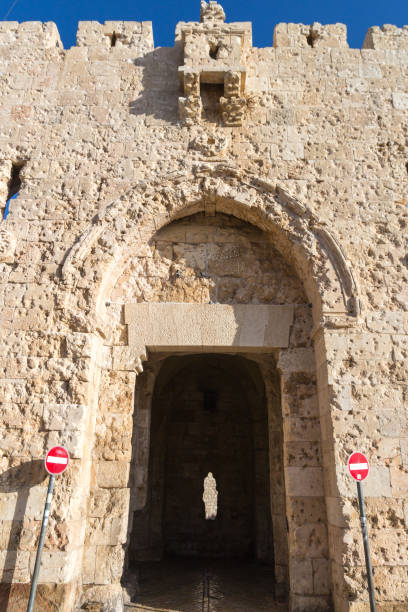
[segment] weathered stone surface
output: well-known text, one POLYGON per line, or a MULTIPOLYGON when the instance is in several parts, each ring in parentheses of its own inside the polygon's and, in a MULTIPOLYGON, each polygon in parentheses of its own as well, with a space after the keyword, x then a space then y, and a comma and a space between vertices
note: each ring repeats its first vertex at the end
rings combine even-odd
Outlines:
MULTIPOLYGON (((277 581, 290 587, 292 611, 338 609, 359 612, 368 608, 354 483, 346 472, 347 457, 357 447, 367 453, 372 471, 364 484, 379 610, 400 612, 408 606, 406 531, 408 527, 408 425, 406 375, 408 360, 407 225, 407 70, 408 28, 389 25, 369 28, 362 50, 348 49, 346 26, 339 24, 277 24, 272 48, 253 48, 250 23, 227 23, 221 5, 202 3, 200 21, 178 24, 175 48, 154 48, 151 22, 80 22, 76 46, 64 51, 55 23, 0 22, 0 71, 2 75, 0 189, 1 211, 17 189, 18 197, 10 201, 8 219, 0 221, 0 567, 3 583, 0 606, 21 610, 32 570, 46 489, 42 460, 49 445, 64 444, 72 455, 69 471, 57 481, 40 578, 39 605, 45 610, 72 610, 81 605, 121 609, 120 583, 133 520, 140 521, 140 555, 153 545, 144 540, 148 524, 157 526, 161 521, 150 512, 149 461, 154 420, 152 402, 164 357, 157 350, 184 351, 189 308, 200 312, 189 332, 189 352, 237 352, 256 363, 250 378, 267 399, 268 423, 253 423, 253 444, 258 462, 269 456, 269 487, 277 581), (128 325, 127 303, 151 311, 145 325, 128 325), (253 313, 236 328, 217 315, 219 310, 253 313), (288 319, 274 318, 269 329, 259 315, 269 309, 292 315, 288 319), (162 306, 177 313, 170 325, 156 313, 162 306), (156 334, 151 347, 142 327, 156 334)), ((199 448, 200 432, 181 410, 174 438, 189 424, 193 450, 199 448)), ((255 522, 265 527, 258 490, 255 522)), ((269 552, 257 544, 257 555, 267 559, 269 552)))

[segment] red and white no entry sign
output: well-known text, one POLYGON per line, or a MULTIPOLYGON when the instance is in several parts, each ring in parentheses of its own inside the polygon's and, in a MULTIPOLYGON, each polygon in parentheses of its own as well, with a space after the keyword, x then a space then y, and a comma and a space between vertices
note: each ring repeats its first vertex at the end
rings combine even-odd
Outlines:
POLYGON ((367 458, 363 453, 357 452, 353 452, 350 456, 348 460, 348 468, 351 475, 354 479, 358 481, 362 481, 368 476, 369 470, 369 464, 367 458))
POLYGON ((45 461, 45 467, 48 473, 52 475, 56 475, 60 474, 64 472, 68 466, 69 459, 69 455, 66 449, 60 446, 56 446, 48 451, 45 461))

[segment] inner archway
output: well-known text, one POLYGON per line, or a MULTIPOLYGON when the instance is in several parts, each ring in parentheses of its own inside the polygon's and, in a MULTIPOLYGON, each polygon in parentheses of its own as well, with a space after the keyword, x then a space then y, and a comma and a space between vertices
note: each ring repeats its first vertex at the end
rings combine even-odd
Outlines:
MULTIPOLYGON (((269 406, 261 371, 257 363, 241 356, 218 354, 194 354, 164 358, 155 382, 151 405, 150 452, 147 502, 144 510, 134 513, 129 548, 130 567, 138 566, 141 592, 136 601, 148 605, 181 605, 171 599, 174 587, 168 587, 168 601, 159 580, 152 594, 152 576, 157 574, 173 575, 177 584, 177 566, 186 577, 186 559, 190 572, 196 569, 197 575, 217 575, 217 580, 226 580, 225 571, 228 567, 228 580, 238 583, 255 570, 255 565, 261 560, 264 569, 257 573, 258 591, 254 596, 275 600, 274 577, 274 552, 272 528, 268 430, 268 410, 275 410, 269 406), (206 518, 204 498, 204 481, 214 494, 214 484, 215 480, 217 496, 215 513, 206 518), (146 596, 145 584, 150 585, 146 596)), ((188 579, 183 591, 188 588, 188 579)))

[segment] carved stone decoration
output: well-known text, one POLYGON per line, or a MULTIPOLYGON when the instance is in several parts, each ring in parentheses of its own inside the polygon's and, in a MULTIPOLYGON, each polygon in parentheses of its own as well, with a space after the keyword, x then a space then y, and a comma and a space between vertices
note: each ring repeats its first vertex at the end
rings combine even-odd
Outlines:
POLYGON ((189 126, 201 123, 202 104, 201 97, 192 95, 187 97, 179 97, 179 115, 180 119, 185 125, 189 126))
POLYGON ((229 98, 234 97, 240 97, 241 93, 241 73, 237 72, 228 71, 224 77, 224 95, 229 98))
POLYGON ((245 106, 246 93, 245 89, 246 75, 246 59, 252 46, 252 32, 250 23, 224 23, 225 14, 221 6, 213 1, 208 2, 202 1, 200 23, 191 22, 178 24, 175 38, 182 43, 184 52, 184 65, 179 67, 180 87, 184 97, 179 99, 179 117, 184 124, 190 126, 203 120, 213 123, 218 121, 220 106, 208 100, 200 106, 196 100, 187 101, 190 96, 201 97, 201 90, 204 96, 208 94, 207 86, 219 85, 224 87, 223 97, 233 101, 234 113, 226 113, 227 125, 241 125, 244 112, 238 112, 238 107, 242 110, 245 106), (203 117, 201 111, 204 106, 203 117))
POLYGON ((13 262, 14 258, 14 254, 16 246, 16 239, 13 233, 9 230, 4 227, 0 226, 0 263, 9 263, 13 262))
POLYGON ((210 0, 208 3, 202 0, 200 8, 200 22, 204 23, 209 22, 224 22, 226 16, 222 6, 215 1, 210 0))
POLYGON ((190 149, 201 153, 203 157, 210 158, 222 156, 226 150, 229 143, 229 140, 227 136, 223 134, 211 133, 206 133, 204 132, 196 137, 190 144, 190 149))
POLYGON ((246 108, 246 98, 235 97, 228 97, 230 98, 222 97, 220 98, 220 102, 221 118, 225 125, 230 126, 241 126, 245 114, 246 108))
POLYGON ((198 72, 185 72, 184 81, 184 94, 187 98, 187 96, 200 96, 200 77, 198 72))

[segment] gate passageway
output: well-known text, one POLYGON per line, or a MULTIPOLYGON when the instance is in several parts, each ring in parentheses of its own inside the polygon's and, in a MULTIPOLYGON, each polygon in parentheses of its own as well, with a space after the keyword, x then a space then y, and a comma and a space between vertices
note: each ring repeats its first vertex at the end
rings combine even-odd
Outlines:
POLYGON ((252 562, 206 559, 170 559, 160 562, 145 562, 138 566, 140 593, 136 598, 137 602, 128 606, 128 611, 137 610, 141 612, 163 611, 170 612, 256 612, 260 611, 277 612, 284 612, 288 610, 287 604, 277 602, 275 596, 273 571, 271 567, 252 562))
POLYGON ((156 378, 152 400, 148 502, 145 509, 134 515, 129 557, 130 582, 138 586, 138 592, 132 594, 135 609, 186 612, 246 612, 285 610, 285 606, 276 603, 274 554, 269 485, 268 411, 263 377, 257 364, 243 357, 217 354, 168 357, 156 378))

